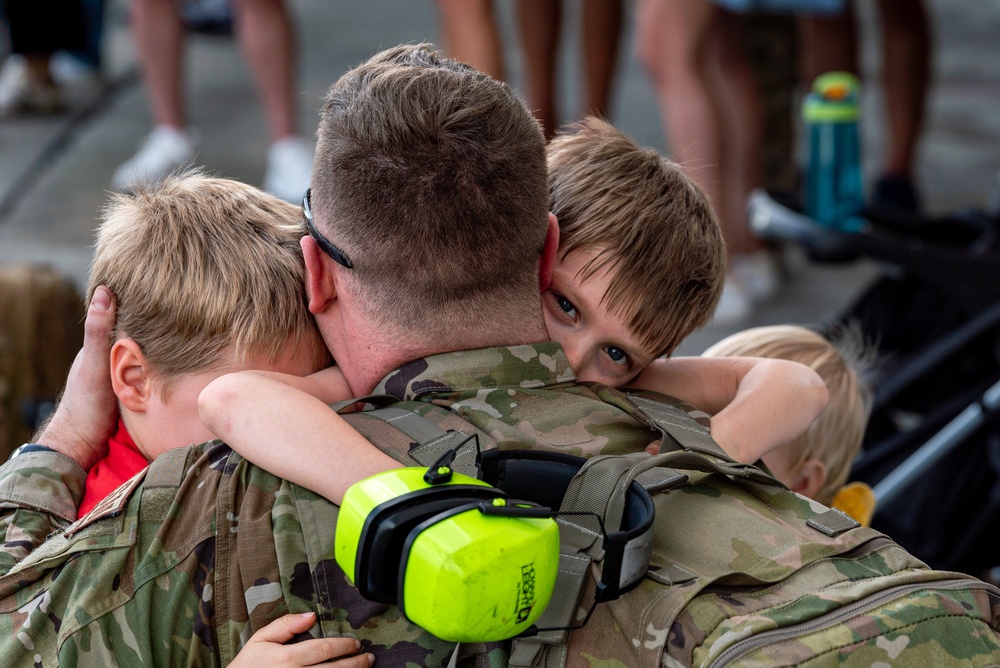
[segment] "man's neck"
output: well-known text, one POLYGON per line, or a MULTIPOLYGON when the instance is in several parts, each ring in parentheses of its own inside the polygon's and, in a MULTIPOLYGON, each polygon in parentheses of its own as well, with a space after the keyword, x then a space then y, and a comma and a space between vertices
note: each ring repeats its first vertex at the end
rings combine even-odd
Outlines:
POLYGON ((410 362, 434 355, 465 350, 529 344, 547 341, 548 337, 543 322, 536 326, 526 325, 516 334, 498 335, 498 328, 486 325, 474 336, 440 338, 432 344, 428 342, 423 345, 412 345, 404 347, 371 341, 366 346, 359 341, 345 349, 341 355, 335 355, 355 396, 363 396, 371 393, 375 388, 389 373, 410 362))
POLYGON ((500 315, 495 312, 476 319, 473 324, 466 324, 471 318, 435 318, 418 326, 392 326, 370 319, 363 309, 357 308, 349 291, 342 290, 335 304, 315 316, 323 337, 356 397, 370 394, 385 376, 408 362, 437 354, 466 350, 537 343, 549 340, 539 299, 510 306, 500 315))

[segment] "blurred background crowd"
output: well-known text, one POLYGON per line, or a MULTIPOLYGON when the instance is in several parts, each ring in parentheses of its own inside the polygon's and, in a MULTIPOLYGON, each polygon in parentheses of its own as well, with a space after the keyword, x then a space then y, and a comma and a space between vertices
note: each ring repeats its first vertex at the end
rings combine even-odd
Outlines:
POLYGON ((629 134, 680 162, 709 195, 722 223, 730 258, 727 287, 714 324, 718 329, 753 324, 778 303, 794 274, 794 259, 756 237, 746 225, 745 201, 752 188, 792 194, 801 190, 802 144, 801 103, 816 75, 834 70, 855 72, 862 81, 861 114, 866 200, 872 209, 910 213, 980 205, 988 198, 1000 159, 987 149, 1000 133, 992 58, 976 49, 1000 27, 1000 3, 947 0, 442 0, 357 3, 310 0, 6 0, 0 4, 5 31, 0 80, 0 152, 15 148, 20 158, 0 175, 0 230, 41 175, 66 157, 68 134, 90 133, 101 118, 116 118, 115 130, 84 153, 93 169, 95 211, 105 188, 125 188, 131 179, 154 177, 191 162, 255 183, 293 202, 308 184, 315 110, 323 90, 344 68, 384 44, 432 40, 451 55, 517 87, 550 136, 563 124, 590 114, 606 116, 629 134))

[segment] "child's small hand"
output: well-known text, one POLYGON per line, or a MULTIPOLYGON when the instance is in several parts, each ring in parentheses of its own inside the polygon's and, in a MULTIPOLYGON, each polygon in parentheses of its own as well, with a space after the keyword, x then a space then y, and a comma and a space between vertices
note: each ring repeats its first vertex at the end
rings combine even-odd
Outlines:
POLYGON ((297 634, 307 631, 315 622, 315 613, 288 614, 272 622, 255 633, 230 665, 231 668, 252 668, 259 666, 297 667, 304 666, 328 666, 338 668, 366 668, 374 663, 374 656, 367 653, 331 661, 335 657, 353 654, 360 650, 360 643, 354 638, 327 638, 311 639, 291 645, 285 644, 297 634))

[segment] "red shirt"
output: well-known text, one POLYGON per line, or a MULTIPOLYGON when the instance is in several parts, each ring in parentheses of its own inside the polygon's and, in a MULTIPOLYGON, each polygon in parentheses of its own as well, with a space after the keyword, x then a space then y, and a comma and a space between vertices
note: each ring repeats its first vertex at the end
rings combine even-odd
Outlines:
POLYGON ((84 495, 78 510, 78 517, 82 517, 91 510, 102 500, 122 484, 147 467, 149 463, 145 456, 139 451, 123 422, 119 420, 117 432, 109 439, 109 450, 107 455, 91 468, 86 479, 84 495))

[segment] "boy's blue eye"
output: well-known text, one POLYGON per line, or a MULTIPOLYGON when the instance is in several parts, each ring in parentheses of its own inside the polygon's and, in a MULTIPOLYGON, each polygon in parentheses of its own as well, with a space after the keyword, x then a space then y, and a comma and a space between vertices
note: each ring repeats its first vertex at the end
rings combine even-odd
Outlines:
POLYGON ((569 300, 564 297, 560 295, 556 295, 556 300, 559 307, 562 311, 571 316, 575 315, 576 308, 569 300))
POLYGON ((605 346, 605 351, 612 361, 619 362, 628 361, 628 356, 626 352, 619 348, 614 346, 605 346))

